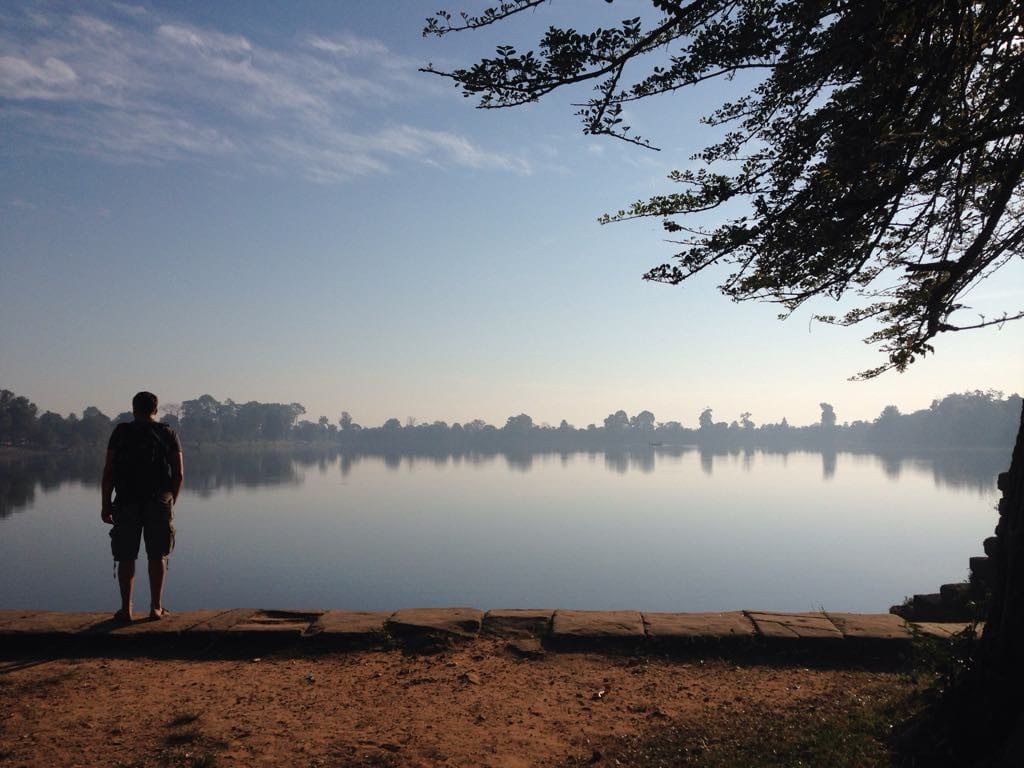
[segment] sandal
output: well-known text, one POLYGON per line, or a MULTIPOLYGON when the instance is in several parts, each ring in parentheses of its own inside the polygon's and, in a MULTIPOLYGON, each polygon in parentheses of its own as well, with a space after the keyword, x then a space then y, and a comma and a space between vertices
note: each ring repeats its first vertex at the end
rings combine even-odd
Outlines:
POLYGON ((149 619, 152 620, 160 620, 160 619, 170 615, 171 612, 166 608, 156 609, 155 608, 150 610, 149 619))
POLYGON ((132 623, 133 619, 130 612, 122 608, 117 611, 113 616, 112 619, 115 623, 124 624, 132 623))

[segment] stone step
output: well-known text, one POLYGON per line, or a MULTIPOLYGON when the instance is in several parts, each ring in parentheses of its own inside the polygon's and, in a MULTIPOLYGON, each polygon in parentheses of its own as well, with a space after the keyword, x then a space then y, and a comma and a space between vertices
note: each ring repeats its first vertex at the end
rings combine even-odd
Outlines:
POLYGON ((927 594, 917 594, 913 596, 911 604, 911 614, 914 620, 923 621, 937 621, 947 614, 947 610, 942 601, 940 593, 931 593, 927 594))
POLYGON ((947 608, 965 608, 972 598, 974 593, 972 586, 969 582, 958 582, 940 586, 940 602, 947 608))
POLYGON ((994 570, 993 561, 986 556, 976 556, 969 559, 969 568, 972 582, 979 582, 982 584, 991 584, 993 580, 994 570))

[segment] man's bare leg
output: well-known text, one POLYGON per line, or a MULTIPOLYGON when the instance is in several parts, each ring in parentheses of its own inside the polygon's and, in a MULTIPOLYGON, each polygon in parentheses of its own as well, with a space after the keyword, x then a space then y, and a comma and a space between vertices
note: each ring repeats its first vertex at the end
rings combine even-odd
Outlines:
POLYGON ((122 560, 118 562, 117 573, 121 599, 121 608, 118 614, 130 621, 132 617, 132 604, 133 586, 136 564, 134 560, 122 560))
POLYGON ((164 611, 162 604, 162 594, 166 575, 167 565, 165 556, 148 560, 148 569, 151 598, 151 605, 150 618, 159 618, 163 615, 164 611))

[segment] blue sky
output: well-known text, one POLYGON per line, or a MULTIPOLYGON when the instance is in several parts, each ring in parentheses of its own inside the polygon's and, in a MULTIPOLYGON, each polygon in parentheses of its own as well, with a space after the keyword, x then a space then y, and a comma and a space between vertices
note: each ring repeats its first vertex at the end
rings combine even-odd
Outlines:
MULTIPOLYGON (((445 81, 416 71, 429 61, 443 67, 471 61, 503 41, 526 47, 539 28, 552 24, 613 23, 646 7, 641 3, 554 3, 503 28, 435 40, 420 37, 424 16, 444 4, 413 2, 85 2, 5 2, 0 11, 0 385, 62 414, 95 404, 111 415, 126 409, 134 391, 150 388, 170 403, 208 393, 219 399, 301 402, 312 418, 348 410, 359 423, 376 426, 388 418, 496 422, 525 411, 539 422, 589 424, 620 408, 693 424, 705 405, 724 421, 751 410, 754 421, 816 422, 822 399, 834 404, 840 421, 874 417, 888 403, 911 411, 948 392, 990 388, 1020 392, 1024 374, 1024 324, 941 338, 937 354, 905 372, 858 384, 846 377, 881 362, 879 351, 860 342, 870 328, 839 329, 809 322, 813 311, 836 311, 824 300, 779 323, 773 305, 731 303, 715 291, 715 274, 675 288, 642 282, 640 274, 673 254, 656 221, 598 226, 597 216, 669 187, 665 178, 709 137, 696 120, 724 95, 718 87, 631 110, 631 124, 662 147, 658 153, 581 135, 569 94, 515 111, 478 111, 445 81)), ((1019 260, 970 294, 973 311, 990 315, 1024 304, 1024 270, 1019 260)))

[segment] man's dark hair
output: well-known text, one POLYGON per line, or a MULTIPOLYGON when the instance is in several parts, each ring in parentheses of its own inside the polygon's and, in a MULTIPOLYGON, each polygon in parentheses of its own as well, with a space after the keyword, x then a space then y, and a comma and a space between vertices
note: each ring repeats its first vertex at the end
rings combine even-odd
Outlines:
POLYGON ((150 392, 143 391, 138 393, 133 397, 132 404, 132 410, 134 415, 150 416, 156 412, 158 405, 158 399, 156 395, 150 392))

